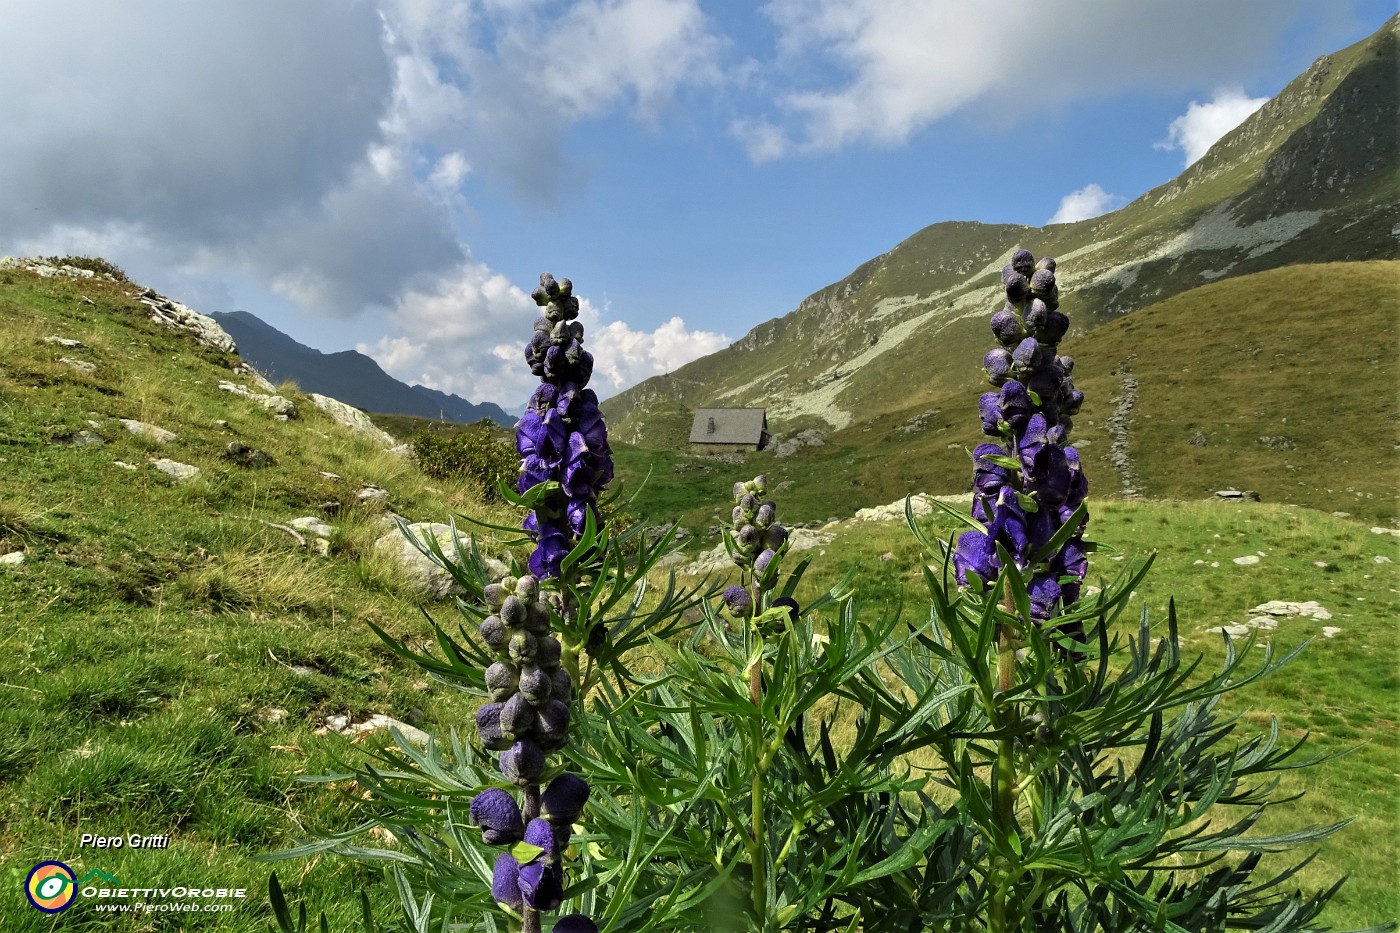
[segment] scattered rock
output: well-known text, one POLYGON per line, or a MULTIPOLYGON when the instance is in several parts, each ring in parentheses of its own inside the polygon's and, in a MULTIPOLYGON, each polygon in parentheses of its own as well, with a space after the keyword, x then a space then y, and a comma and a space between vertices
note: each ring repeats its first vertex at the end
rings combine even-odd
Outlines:
POLYGON ((1373 558, 1374 562, 1378 564, 1385 564, 1392 563, 1392 559, 1390 557, 1383 555, 1378 555, 1373 558))
POLYGON ((827 439, 825 434, 814 429, 806 429, 796 434, 792 438, 780 441, 771 447, 774 456, 781 458, 791 456, 803 447, 810 446, 823 446, 827 439))
POLYGON ((1261 558, 1256 555, 1246 555, 1240 557, 1234 558, 1233 561, 1235 564, 1244 566, 1260 564, 1261 558))
POLYGON ((74 359, 67 357, 61 357, 58 362, 68 366, 83 374, 90 375, 96 372, 97 368, 96 364, 86 361, 74 359))
POLYGON ((312 392, 308 397, 313 403, 326 412, 337 422, 357 433, 375 440, 387 448, 398 446, 398 441, 391 435, 374 425, 370 418, 362 411, 338 400, 312 392))
POLYGON ((120 460, 113 461, 113 465, 126 470, 133 471, 138 470, 137 466, 120 460))
POLYGON ((896 429, 901 433, 908 434, 926 429, 929 420, 940 413, 938 409, 929 409, 909 419, 896 429))
POLYGON ((80 340, 55 336, 50 336, 43 339, 43 343, 55 344, 68 349, 82 349, 86 347, 80 340))
POLYGON ((1342 632, 1342 629, 1338 627, 1328 626, 1324 626, 1321 632, 1322 636, 1329 639, 1334 637, 1342 632))
POLYGON ((240 466, 250 468, 262 468, 271 466, 275 464, 274 458, 264 451, 252 447, 240 441, 234 441, 226 445, 222 458, 230 461, 240 466))
POLYGON ((288 524, 293 528, 318 538, 329 539, 333 533, 333 529, 315 516, 307 516, 291 520, 288 524))
POLYGON ((882 562, 887 562, 891 561, 895 559, 895 555, 891 552, 885 552, 884 554, 880 555, 879 560, 882 562))
POLYGON ((1260 494, 1252 490, 1242 491, 1231 488, 1215 491, 1214 496, 1219 499, 1237 501, 1253 501, 1257 502, 1261 501, 1260 494))
POLYGON ((295 417, 297 412, 294 403, 281 395, 257 393, 244 386, 226 381, 221 381, 217 384, 220 389, 254 401, 277 416, 285 419, 295 417))
POLYGON ((325 471, 320 471, 319 474, 322 478, 333 481, 342 479, 342 477, 336 473, 325 471))
POLYGON ((1271 451, 1284 451, 1296 448, 1296 445, 1291 439, 1285 436, 1260 436, 1257 441, 1271 451))
POLYGON ((1342 511, 1334 511, 1330 513, 1333 517, 1343 518, 1347 518, 1351 516, 1351 513, 1342 511))
POLYGON ((374 714, 362 722, 352 723, 347 716, 339 715, 328 716, 323 727, 316 730, 316 734, 325 734, 329 732, 350 736, 380 730, 387 730, 397 728, 405 740, 417 745, 426 745, 429 737, 426 732, 406 723, 383 714, 374 714))
POLYGON ((1332 619, 1331 613, 1315 601, 1294 602, 1277 600, 1273 600, 1255 606, 1250 612, 1257 614, 1279 617, 1296 616, 1324 621, 1332 619))
POLYGON ((0 555, 0 565, 9 566, 17 566, 25 561, 25 552, 21 551, 15 551, 0 555))
POLYGON ((1370 528, 1370 532, 1377 534, 1384 534, 1400 536, 1400 529, 1376 526, 1370 528))
POLYGON ((1189 443, 1194 446, 1207 446, 1209 442, 1206 434, 1200 430, 1196 430, 1189 439, 1189 443))
POLYGON ((367 502, 381 502, 389 500, 389 492, 380 487, 371 484, 363 487, 358 494, 358 498, 362 501, 367 502))
POLYGON ((288 711, 282 708, 276 707, 272 707, 262 710, 260 713, 261 718, 268 723, 274 723, 282 721, 288 715, 288 711))
POLYGON ((55 443, 65 446, 76 447, 92 447, 105 445, 106 441, 101 436, 90 430, 80 430, 80 431, 59 436, 54 439, 55 443))
POLYGON ((412 445, 405 443, 390 448, 388 452, 393 455, 407 459, 413 459, 414 455, 412 445))
POLYGON ((170 476, 179 482, 187 481, 199 475, 200 469, 195 466, 178 462, 167 458, 161 458, 151 462, 153 467, 163 473, 170 476))
POLYGON ((167 443, 177 438, 175 433, 151 424, 131 419, 119 419, 120 423, 132 434, 157 443, 167 443))
MULTIPOLYGON (((447 571, 419 548, 395 527, 376 541, 374 548, 376 552, 388 554, 403 568, 406 576, 413 585, 440 600, 461 593, 461 588, 447 571)), ((454 562, 462 560, 471 550, 471 538, 449 525, 441 523, 420 522, 406 525, 407 531, 425 545, 431 540, 435 541, 446 558, 454 562), (456 543, 459 537, 463 546, 460 551, 456 543)), ((503 562, 486 558, 488 575, 495 579, 503 577, 510 571, 503 562)))

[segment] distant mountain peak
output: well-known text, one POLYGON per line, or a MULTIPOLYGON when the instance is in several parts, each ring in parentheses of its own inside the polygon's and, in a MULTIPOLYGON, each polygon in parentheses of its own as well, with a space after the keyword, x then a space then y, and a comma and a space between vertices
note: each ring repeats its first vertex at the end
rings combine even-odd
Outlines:
POLYGON ((236 311, 211 315, 237 342, 241 356, 275 381, 292 380, 304 391, 327 395, 369 412, 410 415, 467 424, 486 419, 505 426, 514 426, 516 419, 493 403, 473 403, 458 396, 417 385, 410 386, 389 375, 370 357, 352 349, 327 353, 302 344, 248 312, 236 311))

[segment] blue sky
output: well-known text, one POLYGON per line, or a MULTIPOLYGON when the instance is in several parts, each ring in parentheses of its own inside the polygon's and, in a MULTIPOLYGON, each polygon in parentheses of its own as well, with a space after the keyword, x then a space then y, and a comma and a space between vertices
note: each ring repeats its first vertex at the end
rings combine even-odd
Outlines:
POLYGON ((981 3, 946 0, 780 0, 751 4, 702 0, 171 0, 67 0, 59 17, 48 0, 8 0, 0 9, 0 128, 0 254, 102 254, 139 281, 204 312, 248 310, 304 343, 326 351, 360 348, 402 379, 518 410, 534 383, 519 354, 535 316, 527 296, 542 270, 574 279, 598 367, 593 386, 604 396, 724 346, 927 225, 944 219, 1039 224, 1103 214, 1166 181, 1316 59, 1374 32, 1396 10, 1392 0, 1081 0, 981 3))

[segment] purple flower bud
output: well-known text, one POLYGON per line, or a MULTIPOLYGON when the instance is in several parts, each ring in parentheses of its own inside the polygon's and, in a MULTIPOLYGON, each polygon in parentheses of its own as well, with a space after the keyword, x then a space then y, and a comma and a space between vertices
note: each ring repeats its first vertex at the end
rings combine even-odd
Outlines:
POLYGON ((764 544, 771 549, 776 550, 782 547, 787 541, 789 537, 789 532, 782 524, 775 524, 768 528, 764 537, 764 544))
POLYGON ((745 514, 743 508, 737 504, 732 511, 732 521, 735 526, 738 526, 743 524, 745 520, 745 514))
POLYGON ((746 515, 752 516, 757 510, 759 506, 759 500, 751 493, 746 493, 739 499, 739 506, 746 515))
POLYGON ((1039 342, 1034 337, 1025 337, 1017 346, 1012 355, 1014 364, 1023 371, 1035 368, 1041 360, 1041 351, 1039 342))
POLYGON ((1042 295, 1049 293, 1055 287, 1056 281, 1055 274, 1051 269, 1043 268, 1033 273, 1030 282, 1030 287, 1035 294, 1042 295))
POLYGON ((498 610, 502 604, 506 594, 504 589, 499 583, 493 583, 485 586, 483 593, 484 598, 488 606, 494 610, 498 610))
POLYGON ((1036 263, 1036 270, 1047 269, 1054 273, 1057 265, 1056 260, 1050 257, 1044 257, 1036 263))
POLYGON ((1066 374, 1072 373, 1074 366, 1074 361, 1072 357, 1062 355, 1056 357, 1056 361, 1066 374))
POLYGON ((543 770, 545 763, 545 755, 538 743, 531 739, 525 738, 517 741, 501 753, 499 761, 500 770, 507 779, 518 786, 522 786, 536 782, 543 770))
POLYGON ((1061 599, 1061 588, 1054 576, 1048 575, 1040 575, 1035 577, 1027 587, 1031 602, 1031 616, 1038 621, 1045 621, 1052 617, 1056 605, 1061 599))
POLYGON ((747 493, 746 484, 742 482, 735 482, 733 486, 733 499, 737 502, 747 493))
POLYGON ((551 673, 551 697, 567 703, 572 699, 572 680, 570 674, 562 667, 556 667, 551 673))
POLYGON ((535 707, 518 692, 505 702, 500 713, 500 724, 502 733, 509 738, 517 738, 528 734, 533 731, 536 719, 535 707))
POLYGON ((475 719, 477 729, 478 739, 482 746, 488 750, 499 751, 510 747, 512 740, 504 735, 500 723, 500 716, 504 703, 489 703, 484 705, 477 711, 475 719))
POLYGON ((507 646, 507 654, 511 661, 521 664, 534 658, 537 650, 537 638, 527 631, 520 630, 512 633, 507 646))
POLYGON ((983 367, 989 381, 995 386, 1000 386, 1010 377, 1012 362, 1011 354, 1003 348, 996 348, 991 350, 984 356, 983 367))
POLYGON ((552 929, 552 933, 599 933, 599 929, 593 920, 582 914, 570 914, 559 919, 552 929))
POLYGON ((510 632, 506 628, 498 616, 493 615, 487 617, 478 627, 483 640, 492 651, 502 654, 506 651, 510 636, 510 632))
POLYGON ((535 664, 529 664, 521 671, 518 681, 518 688, 520 693, 530 704, 538 706, 551 698, 553 685, 552 676, 535 664))
POLYGON ((788 609, 788 621, 792 623, 796 622, 800 613, 800 607, 796 600, 788 596, 782 596, 772 601, 772 607, 783 607, 788 609))
POLYGON ((519 884, 520 864, 507 852, 503 852, 495 861, 491 889, 492 897, 499 905, 518 911, 524 906, 519 884))
POLYGON ((755 559, 753 569, 756 574, 762 574, 771 562, 775 555, 775 551, 771 548, 767 548, 760 553, 755 559))
POLYGON ((485 682, 489 695, 493 701, 503 703, 510 699, 519 687, 520 679, 519 670, 509 663, 498 661, 489 666, 485 673, 485 682))
POLYGON ((1024 301, 1029 294, 1030 283, 1024 274, 1011 269, 1009 272, 1003 271, 1003 284, 1008 301, 1018 304, 1024 301))
POLYGON ((759 532, 752 524, 745 524, 734 533, 735 541, 741 550, 748 550, 758 543, 759 537, 759 532))
POLYGON ((519 628, 524 626, 527 616, 525 604, 515 595, 510 595, 505 598, 501 607, 500 615, 504 624, 512 628, 519 628))
POLYGON ((723 591, 721 598, 726 607, 736 616, 747 617, 751 612, 753 604, 752 597, 748 590, 744 587, 739 585, 732 585, 723 591))
POLYGON ((483 840, 488 846, 509 845, 521 839, 524 832, 524 826, 519 806, 510 793, 498 788, 491 788, 475 796, 468 809, 474 823, 483 829, 483 840))
POLYGON ((1052 345, 1057 344, 1067 332, 1070 323, 1068 316, 1058 311, 1053 310, 1048 312, 1046 323, 1041 328, 1043 337, 1045 342, 1052 345))
POLYGON ((1029 303, 1024 316, 1024 325, 1031 331, 1039 331, 1045 326, 1050 312, 1044 301, 1039 298, 1035 298, 1029 303))
POLYGON ((1010 264, 1015 271, 1027 276, 1031 275, 1034 269, 1035 263, 1033 255, 1028 250, 1022 249, 1018 249, 1011 257, 1010 264))
POLYGON ((568 705, 556 699, 550 699, 538 708, 536 724, 536 729, 541 735, 560 738, 567 738, 570 720, 570 711, 568 705))
POLYGON ((543 817, 556 826, 571 824, 577 820, 591 793, 590 785, 580 776, 566 772, 555 777, 544 790, 541 796, 540 812, 543 817))
POLYGON ((772 525, 776 518, 776 504, 770 500, 760 505, 755 515, 754 521, 757 526, 764 529, 772 525))
POLYGON ((523 830, 523 842, 540 848, 542 852, 535 858, 548 862, 557 861, 558 851, 552 825, 548 821, 542 818, 533 818, 523 830))
POLYGON ((539 579, 532 575, 526 574, 517 580, 515 591, 516 595, 528 604, 537 601, 539 593, 539 579))
POLYGON ((541 668, 551 671, 559 666, 562 650, 561 644, 553 635, 538 639, 536 647, 535 661, 541 668))
POLYGON ((1011 347, 1016 345, 1025 334, 1021 322, 1013 310, 1004 309, 994 314, 991 320, 991 326, 993 334, 1004 347, 1011 347))

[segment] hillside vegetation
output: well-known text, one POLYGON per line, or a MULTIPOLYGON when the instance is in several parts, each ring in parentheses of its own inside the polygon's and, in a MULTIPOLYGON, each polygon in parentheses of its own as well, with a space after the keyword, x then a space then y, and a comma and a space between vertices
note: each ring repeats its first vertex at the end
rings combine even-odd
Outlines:
POLYGON ((1395 126, 1400 119, 1400 87, 1396 81, 1398 16, 1366 40, 1320 59, 1179 176, 1111 214, 1074 223, 1036 227, 955 221, 931 225, 802 301, 792 312, 757 326, 734 345, 643 383, 607 401, 604 408, 620 439, 653 447, 668 446, 677 435, 677 422, 698 407, 765 407, 772 430, 788 435, 805 428, 840 430, 942 406, 984 350, 986 317, 1002 303, 998 272, 1017 247, 1060 260, 1064 305, 1080 334, 1205 284, 1301 263, 1354 262, 1396 257, 1393 226, 1400 197, 1395 126))
MULTIPOLYGON (((6 871, 0 923, 5 930, 51 930, 53 923, 25 904, 20 888, 29 866, 51 857, 137 885, 172 879, 249 888, 249 898, 232 913, 200 918, 199 929, 266 930, 266 866, 246 858, 299 842, 314 828, 344 828, 358 822, 361 790, 352 784, 300 784, 298 776, 333 773, 386 736, 325 734, 332 716, 362 722, 376 712, 442 731, 469 722, 477 701, 445 689, 401 664, 366 627, 371 621, 420 650, 429 649, 421 592, 373 548, 387 510, 425 521, 462 513, 505 522, 469 484, 426 479, 412 462, 342 428, 286 385, 299 416, 282 422, 257 403, 217 388, 239 360, 151 322, 127 283, 43 278, 13 269, 0 272, 0 555, 24 555, 0 565, 0 608, 7 622, 0 676, 0 847, 6 871), (78 847, 82 834, 171 833, 169 850, 96 850, 78 847), (315 514, 334 527, 324 556, 274 526, 315 514), (234 440, 269 454, 272 464, 254 468, 224 457, 234 440), (163 444, 128 433, 119 418, 155 423, 177 435, 163 444), (152 467, 162 457, 201 467, 199 476, 180 483, 152 467), (388 491, 388 503, 359 498, 367 483, 388 491), (47 342, 49 336, 81 341, 77 348, 47 342), (93 364, 88 373, 63 358, 93 364)), ((1097 555, 1090 579, 1158 550, 1157 566, 1138 599, 1159 618, 1170 594, 1182 612, 1189 649, 1217 654, 1221 638, 1207 629, 1248 620, 1255 605, 1273 599, 1319 601, 1332 620, 1288 618, 1258 635, 1283 647, 1318 639, 1288 673, 1231 701, 1254 729, 1276 714, 1290 735, 1312 732, 1320 751, 1353 753, 1298 776, 1288 789, 1310 792, 1273 827, 1358 817, 1358 824, 1328 842, 1301 882, 1315 888, 1348 871, 1354 877, 1329 915, 1336 925, 1360 926, 1400 913, 1392 883, 1396 854, 1395 639, 1397 538, 1369 530, 1368 522, 1280 504, 1095 503, 1093 537, 1116 550, 1097 555), (1257 566, 1239 566, 1233 558, 1261 554, 1257 566)), ((621 449, 625 487, 636 490, 649 461, 658 468, 634 507, 707 516, 737 478, 768 468, 784 510, 849 517, 859 487, 841 486, 807 457, 736 465, 621 449)), ((924 558, 899 523, 844 522, 832 528, 801 599, 856 566, 869 612, 894 611, 906 596, 910 621, 921 621, 916 576, 924 558)), ((380 917, 392 914, 392 895, 377 873, 336 858, 278 865, 290 895, 330 915, 333 929, 353 928, 359 888, 369 889, 380 917)), ((849 454, 888 468, 909 485, 886 498, 931 485, 925 447, 890 448, 872 440, 849 454)), ((186 917, 104 915, 78 907, 63 916, 64 928, 129 930, 192 929, 186 917)), ((1367 267, 1298 271, 1298 283, 1360 281, 1367 267)), ((928 422, 953 436, 973 403, 967 394, 959 410, 928 422)), ((1162 306, 1163 329, 1196 304, 1184 296, 1162 306)), ((1325 334, 1288 328, 1280 345, 1328 339, 1325 334)), ((948 477, 967 472, 963 453, 949 450, 948 477)), ((1155 371, 1140 354, 1144 404, 1155 371)), ((952 532, 946 518, 928 518, 936 535, 952 532)), ((1248 365, 1268 366, 1269 342, 1248 365)), ((1137 318, 1137 327, 1155 327, 1155 312, 1137 318)), ((1104 365, 1090 351, 1083 370, 1104 365)))

